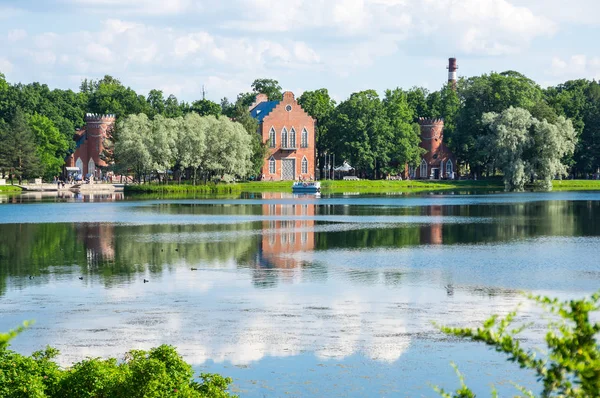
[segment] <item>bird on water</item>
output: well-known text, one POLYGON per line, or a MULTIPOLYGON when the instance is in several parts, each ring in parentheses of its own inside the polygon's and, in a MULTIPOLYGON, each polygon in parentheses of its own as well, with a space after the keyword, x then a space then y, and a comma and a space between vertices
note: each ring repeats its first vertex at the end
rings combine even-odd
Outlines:
POLYGON ((81 276, 77 279, 81 280, 85 279, 81 276))
POLYGON ((193 271, 199 270, 196 268, 191 268, 192 272, 193 271))
POLYGON ((148 283, 150 281, 146 279, 143 279, 144 284, 145 283, 148 283))

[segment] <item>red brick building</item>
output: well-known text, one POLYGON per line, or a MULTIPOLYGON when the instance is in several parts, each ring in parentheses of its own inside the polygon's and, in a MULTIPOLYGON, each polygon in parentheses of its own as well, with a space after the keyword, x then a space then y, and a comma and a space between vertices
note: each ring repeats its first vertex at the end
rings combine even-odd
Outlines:
POLYGON ((282 101, 269 101, 266 95, 258 94, 255 101, 249 108, 250 113, 259 123, 258 132, 261 136, 263 142, 267 143, 269 151, 264 163, 261 173, 264 180, 284 180, 313 179, 315 175, 315 120, 304 111, 295 99, 294 94, 288 91, 284 93, 282 101))
POLYGON ((115 114, 102 115, 89 113, 85 115, 85 126, 81 129, 76 131, 74 137, 76 144, 76 150, 66 158, 66 167, 72 168, 76 166, 83 177, 93 176, 96 180, 102 178, 102 168, 108 166, 100 157, 104 149, 103 142, 109 130, 114 126, 115 120, 115 114))
POLYGON ((443 142, 443 137, 444 121, 440 119, 419 118, 418 122, 420 126, 421 136, 421 141, 420 146, 427 151, 423 156, 419 166, 415 167, 409 167, 408 171, 410 178, 425 179, 453 179, 457 177, 456 168, 456 159, 454 155, 450 150, 443 142))

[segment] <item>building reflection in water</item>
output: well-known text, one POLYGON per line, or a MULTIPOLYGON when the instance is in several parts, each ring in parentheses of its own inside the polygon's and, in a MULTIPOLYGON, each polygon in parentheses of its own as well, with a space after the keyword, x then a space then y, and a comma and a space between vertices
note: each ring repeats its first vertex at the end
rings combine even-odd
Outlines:
POLYGON ((105 262, 114 260, 115 256, 114 241, 115 235, 114 228, 114 224, 86 223, 80 223, 76 225, 77 240, 83 243, 86 251, 87 266, 96 266, 105 262))
POLYGON ((93 192, 85 193, 66 191, 40 191, 38 192, 24 192, 16 194, 0 195, 0 203, 10 203, 15 204, 22 203, 46 201, 65 202, 107 202, 124 200, 124 192, 93 192))
MULTIPOLYGON (((440 222, 434 222, 420 227, 420 244, 437 245, 443 245, 443 224, 440 222)), ((430 206, 424 207, 424 213, 423 215, 431 217, 443 217, 442 205, 434 205, 430 206)))
POLYGON ((312 201, 314 197, 280 193, 263 193, 261 197, 268 202, 262 205, 262 213, 265 218, 262 223, 262 233, 256 257, 256 265, 255 282, 263 282, 269 286, 269 278, 278 278, 268 272, 272 269, 287 270, 282 276, 294 277, 294 270, 301 268, 304 262, 294 258, 293 254, 299 252, 313 251, 315 247, 315 222, 314 218, 316 205, 312 201))

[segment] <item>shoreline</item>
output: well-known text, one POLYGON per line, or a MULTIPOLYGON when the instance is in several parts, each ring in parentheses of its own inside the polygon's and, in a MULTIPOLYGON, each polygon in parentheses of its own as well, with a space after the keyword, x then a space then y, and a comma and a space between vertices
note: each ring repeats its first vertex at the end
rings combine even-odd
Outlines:
MULTIPOLYGON (((337 180, 329 180, 321 181, 322 193, 333 194, 352 192, 353 193, 405 193, 438 192, 457 190, 483 190, 504 191, 504 185, 500 179, 486 180, 433 181, 411 180, 396 181, 384 180, 355 180, 351 181, 337 180)), ((202 185, 178 184, 161 185, 155 184, 110 186, 101 184, 89 186, 82 186, 80 192, 98 193, 105 192, 123 192, 127 194, 143 194, 162 193, 187 195, 188 194, 227 194, 273 192, 292 193, 291 181, 262 181, 258 182, 249 182, 210 184, 202 185)), ((600 191, 600 180, 555 180, 552 191, 600 191)), ((18 194, 37 191, 36 189, 24 189, 15 185, 0 186, 0 193, 7 194, 18 194)), ((527 185, 526 190, 537 191, 536 185, 527 185)), ((54 189, 41 189, 38 191, 58 191, 54 189)), ((59 191, 67 191, 70 189, 60 189, 59 191)))

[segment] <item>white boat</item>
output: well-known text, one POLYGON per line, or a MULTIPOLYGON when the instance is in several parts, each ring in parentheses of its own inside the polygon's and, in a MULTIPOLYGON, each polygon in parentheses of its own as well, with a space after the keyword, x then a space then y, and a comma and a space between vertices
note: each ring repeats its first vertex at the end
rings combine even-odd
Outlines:
POLYGON ((320 187, 320 182, 304 182, 300 181, 298 182, 294 182, 292 186, 292 191, 295 193, 316 193, 320 192, 321 186, 320 187))

